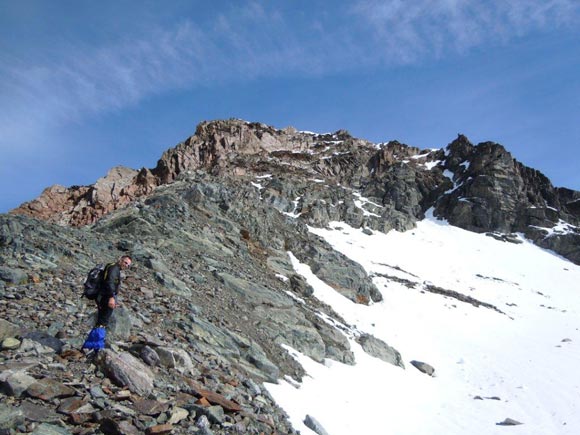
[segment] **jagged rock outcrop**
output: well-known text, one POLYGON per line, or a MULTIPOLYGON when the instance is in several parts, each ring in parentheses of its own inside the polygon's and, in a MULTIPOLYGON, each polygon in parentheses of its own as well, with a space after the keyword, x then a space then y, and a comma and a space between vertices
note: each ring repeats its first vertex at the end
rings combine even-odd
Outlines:
MULTIPOLYGON (((395 141, 377 145, 353 137, 346 131, 320 135, 288 128, 281 130, 262 124, 235 120, 202 122, 192 137, 163 153, 155 168, 136 171, 118 166, 92 186, 50 187, 37 199, 22 205, 13 211, 65 225, 79 226, 93 223, 103 216, 151 194, 158 187, 172 183, 199 169, 214 176, 233 176, 251 183, 252 177, 265 176, 254 183, 261 186, 261 198, 284 213, 295 214, 311 225, 324 226, 333 220, 342 220, 354 226, 384 231, 411 229, 416 220, 423 218, 426 210, 435 206, 435 214, 462 228, 479 232, 494 231, 502 233, 521 232, 541 246, 552 249, 577 263, 580 259, 579 251, 580 193, 569 189, 555 188, 543 174, 518 162, 501 145, 489 142, 473 146, 465 136, 460 135, 443 150, 420 150, 395 141)), ((193 187, 190 198, 204 193, 193 187)), ((184 285, 174 282, 176 290, 182 289, 184 285)))
MULTIPOLYGON (((436 215, 455 225, 473 231, 506 233, 521 232, 540 246, 551 249, 578 264, 580 260, 580 192, 553 186, 543 174, 518 162, 499 144, 489 142, 473 145, 461 134, 443 150, 420 150, 395 141, 378 145, 353 137, 346 131, 320 135, 288 128, 281 130, 262 124, 236 120, 201 122, 193 136, 164 153, 155 168, 136 171, 118 166, 92 186, 50 187, 37 199, 22 205, 12 212, 48 220, 63 225, 79 226, 94 223, 103 216, 151 194, 156 188, 173 183, 200 169, 215 177, 231 176, 259 186, 260 198, 284 213, 295 215, 310 225, 323 226, 334 220, 344 221, 352 225, 386 232, 392 229, 408 230, 433 206, 436 215)), ((188 199, 205 194, 193 185, 188 199)), ((172 285, 178 291, 189 291, 178 280, 172 285)))
POLYGON ((37 217, 61 224, 79 226, 93 223, 101 217, 152 193, 155 188, 174 182, 188 173, 200 169, 216 176, 227 175, 243 178, 271 173, 272 178, 259 181, 264 184, 263 198, 282 211, 298 214, 310 224, 325 226, 331 220, 344 220, 350 224, 384 231, 409 229, 431 207, 435 206, 435 214, 447 219, 453 224, 472 231, 522 232, 540 245, 554 250, 578 263, 578 224, 580 217, 580 193, 569 189, 555 188, 544 175, 519 163, 501 145, 487 142, 475 146, 462 134, 444 150, 420 150, 395 141, 378 145, 353 137, 345 131, 322 135, 297 131, 291 127, 281 130, 262 124, 235 120, 202 122, 192 137, 163 153, 155 168, 137 171, 120 167, 115 168, 92 186, 50 187, 37 199, 23 205, 12 212, 37 217), (370 199, 361 211, 352 192, 357 192, 370 199), (569 224, 566 231, 546 231, 560 224, 569 224), (318 189, 312 189, 312 179, 318 179, 321 184, 318 189))
POLYGON ((496 231, 503 233, 521 232, 542 247, 554 250, 577 264, 580 264, 580 214, 578 204, 580 200, 580 192, 567 189, 556 189, 546 177, 538 171, 527 167, 516 160, 499 144, 488 142, 473 146, 466 137, 461 135, 447 146, 444 167, 454 184, 453 189, 440 197, 436 204, 435 214, 448 219, 451 224, 476 232, 496 231))

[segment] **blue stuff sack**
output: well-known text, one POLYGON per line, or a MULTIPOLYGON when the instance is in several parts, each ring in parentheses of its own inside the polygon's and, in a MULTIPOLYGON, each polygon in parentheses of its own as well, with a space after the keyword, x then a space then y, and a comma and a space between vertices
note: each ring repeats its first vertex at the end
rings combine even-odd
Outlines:
POLYGON ((89 333, 82 347, 84 349, 90 349, 99 350, 105 348, 106 330, 104 327, 94 327, 89 333))

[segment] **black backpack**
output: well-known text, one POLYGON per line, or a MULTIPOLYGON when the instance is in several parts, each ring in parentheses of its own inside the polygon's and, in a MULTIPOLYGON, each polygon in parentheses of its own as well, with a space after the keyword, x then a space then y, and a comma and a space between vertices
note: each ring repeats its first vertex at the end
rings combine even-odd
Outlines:
POLYGON ((84 283, 84 287, 83 296, 90 300, 95 300, 98 296, 102 287, 104 279, 106 266, 102 264, 98 264, 88 272, 87 277, 84 283))

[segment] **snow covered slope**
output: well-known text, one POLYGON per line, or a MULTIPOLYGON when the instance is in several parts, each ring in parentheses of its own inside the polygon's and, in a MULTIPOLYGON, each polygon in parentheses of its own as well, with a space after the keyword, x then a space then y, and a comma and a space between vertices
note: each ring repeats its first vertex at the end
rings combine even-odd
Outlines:
POLYGON ((319 364, 293 350, 288 349, 309 372, 301 384, 289 380, 267 387, 275 399, 289 414, 293 425, 304 434, 314 433, 302 423, 307 415, 313 416, 330 435, 419 434, 520 434, 580 434, 580 267, 523 239, 521 244, 503 242, 487 236, 466 231, 429 216, 412 231, 366 234, 343 223, 333 222, 330 229, 311 229, 344 254, 361 264, 373 278, 384 297, 383 302, 368 306, 353 304, 314 276, 307 265, 301 264, 290 254, 295 268, 315 289, 314 296, 331 305, 356 330, 373 334, 401 352, 406 370, 367 355, 351 337, 351 343, 358 364, 349 366, 328 360, 319 364), (432 378, 409 364, 413 360, 425 362, 436 368, 432 378), (478 307, 453 297, 452 291, 493 306, 478 307), (497 425, 509 418, 523 424, 513 426, 497 425), (434 288, 445 289, 447 296, 427 291, 434 288))

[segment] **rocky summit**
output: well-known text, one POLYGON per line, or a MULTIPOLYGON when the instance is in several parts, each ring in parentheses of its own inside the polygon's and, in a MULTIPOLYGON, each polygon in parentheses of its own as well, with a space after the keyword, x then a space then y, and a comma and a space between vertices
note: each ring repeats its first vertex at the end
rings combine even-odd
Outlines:
POLYGON ((355 363, 349 340, 354 339, 375 357, 402 367, 403 359, 396 349, 346 323, 329 307, 312 296, 312 289, 294 269, 293 260, 309 265, 316 276, 354 303, 367 304, 381 301, 383 297, 363 268, 338 252, 308 229, 339 221, 367 231, 409 230, 429 212, 467 230, 486 233, 507 243, 519 241, 516 232, 580 265, 580 192, 553 186, 544 175, 519 163, 499 144, 488 142, 474 145, 461 135, 444 148, 421 150, 395 141, 377 144, 353 137, 346 131, 318 134, 235 120, 200 123, 194 135, 163 154, 155 168, 136 170, 116 166, 92 186, 50 187, 39 197, 0 217, 0 434, 32 433, 37 434, 293 434, 294 430, 261 383, 285 378, 300 381, 305 372, 283 347, 287 345, 320 362, 328 358, 348 364, 355 363), (83 279, 94 264, 113 260, 128 252, 134 259, 134 267, 127 271, 108 335, 108 349, 89 356, 79 350, 94 322, 95 304, 81 297, 83 279))

